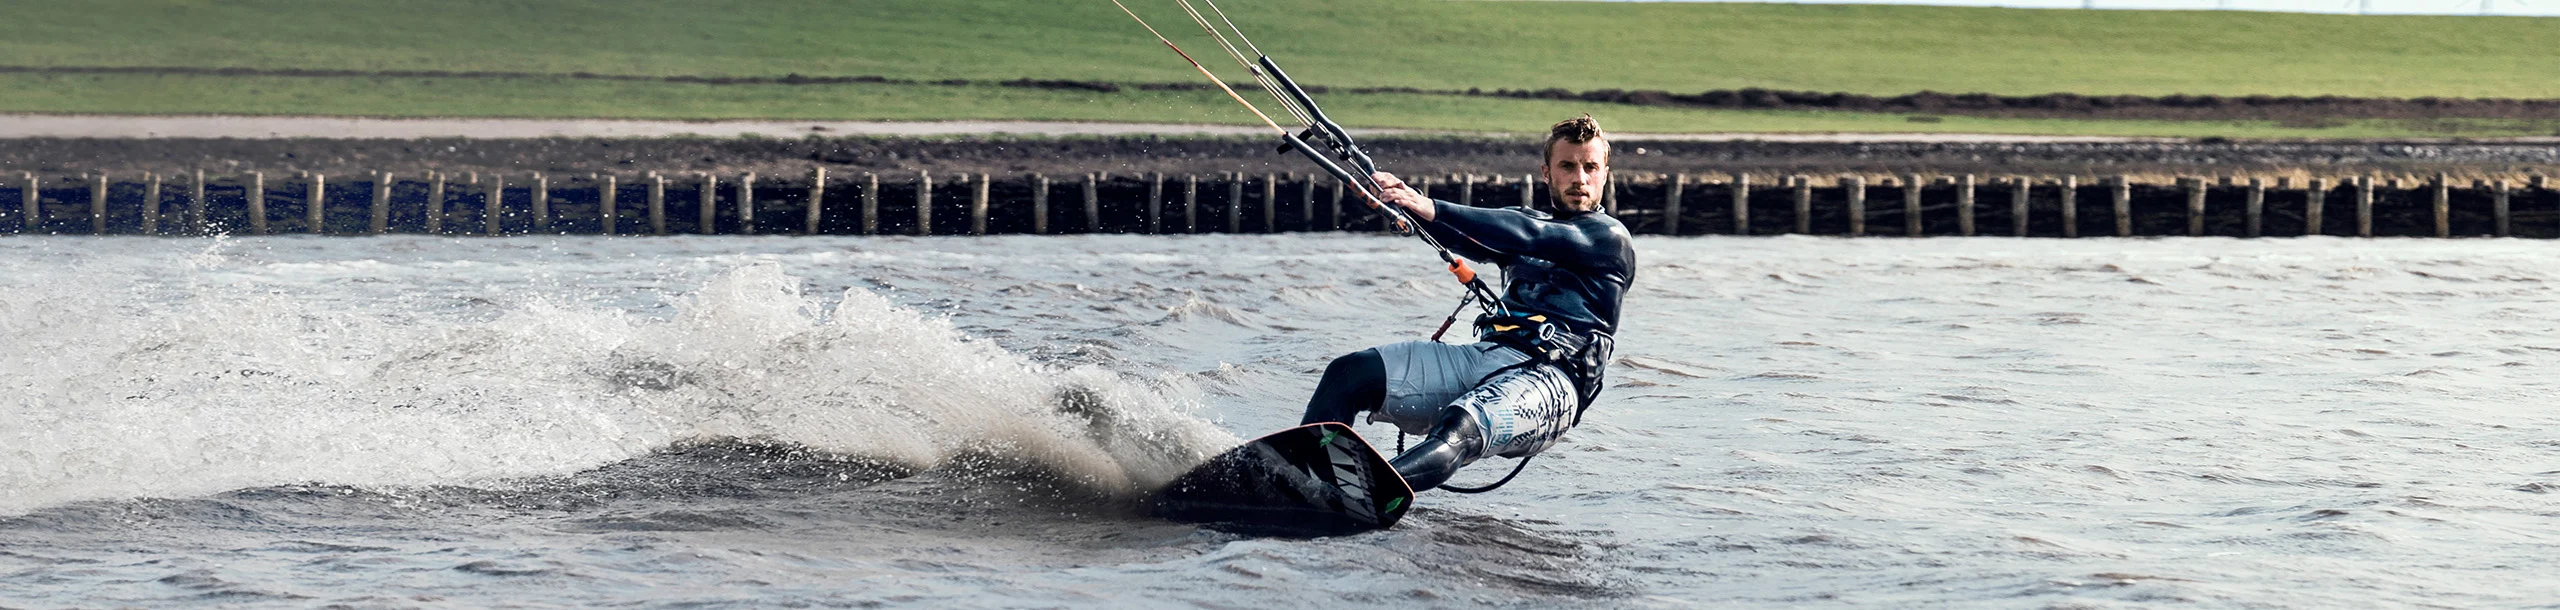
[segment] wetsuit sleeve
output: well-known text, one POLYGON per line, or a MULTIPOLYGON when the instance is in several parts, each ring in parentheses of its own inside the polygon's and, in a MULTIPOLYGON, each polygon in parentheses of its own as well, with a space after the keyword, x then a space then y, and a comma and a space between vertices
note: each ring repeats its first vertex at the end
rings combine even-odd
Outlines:
POLYGON ((1544 222, 1516 210, 1479 208, 1435 200, 1435 219, 1424 225, 1433 237, 1457 254, 1482 262, 1506 265, 1512 257, 1525 256, 1548 260, 1579 260, 1596 252, 1613 252, 1613 245, 1596 243, 1601 239, 1570 223, 1544 222))

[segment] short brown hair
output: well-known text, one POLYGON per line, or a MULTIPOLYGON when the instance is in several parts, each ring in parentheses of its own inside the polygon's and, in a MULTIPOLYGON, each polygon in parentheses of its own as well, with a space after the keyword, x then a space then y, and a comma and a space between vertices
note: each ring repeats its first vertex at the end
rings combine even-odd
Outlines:
POLYGON ((1582 144, 1596 141, 1601 142, 1605 151, 1607 146, 1607 138, 1597 121, 1586 113, 1579 117, 1562 121, 1553 125, 1546 139, 1542 153, 1542 163, 1551 162, 1553 146, 1559 142, 1582 144))

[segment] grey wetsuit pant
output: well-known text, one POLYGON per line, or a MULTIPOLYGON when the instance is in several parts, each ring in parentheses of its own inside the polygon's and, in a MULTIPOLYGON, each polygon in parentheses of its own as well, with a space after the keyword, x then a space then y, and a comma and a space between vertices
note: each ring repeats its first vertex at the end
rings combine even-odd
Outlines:
POLYGON ((1557 366, 1542 363, 1514 367, 1530 359, 1512 348, 1488 342, 1460 345, 1426 341, 1412 341, 1375 347, 1384 363, 1386 382, 1384 403, 1369 421, 1389 423, 1410 434, 1428 434, 1448 406, 1466 409, 1483 431, 1483 447, 1466 448, 1474 456, 1498 455, 1513 458, 1531 456, 1555 444, 1574 422, 1579 400, 1574 384, 1557 366))

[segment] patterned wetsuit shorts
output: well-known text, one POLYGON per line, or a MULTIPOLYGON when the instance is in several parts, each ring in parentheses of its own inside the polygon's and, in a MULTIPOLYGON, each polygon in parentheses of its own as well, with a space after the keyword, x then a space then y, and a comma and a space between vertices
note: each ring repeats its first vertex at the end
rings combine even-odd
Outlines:
POLYGON ((1488 342, 1460 345, 1416 340, 1376 347, 1385 365, 1386 387, 1384 406, 1370 416, 1370 421, 1389 423, 1410 434, 1427 434, 1438 422, 1442 409, 1454 405, 1469 411, 1485 433, 1486 446, 1476 455, 1518 458, 1533 455, 1555 444, 1572 424, 1579 401, 1571 379, 1551 363, 1514 366, 1529 360, 1525 354, 1506 346, 1488 342))

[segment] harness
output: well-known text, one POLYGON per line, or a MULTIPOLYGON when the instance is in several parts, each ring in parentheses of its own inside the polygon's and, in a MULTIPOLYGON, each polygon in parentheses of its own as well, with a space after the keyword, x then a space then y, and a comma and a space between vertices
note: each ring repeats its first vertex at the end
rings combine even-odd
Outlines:
POLYGON ((1579 402, 1575 422, 1577 426, 1583 411, 1588 409, 1601 390, 1606 364, 1614 347, 1614 339, 1605 332, 1576 332, 1561 324, 1551 321, 1544 314, 1485 314, 1476 319, 1475 324, 1480 340, 1510 347, 1530 356, 1529 360, 1495 370, 1494 376, 1522 366, 1545 363, 1555 365, 1575 382, 1579 402))

